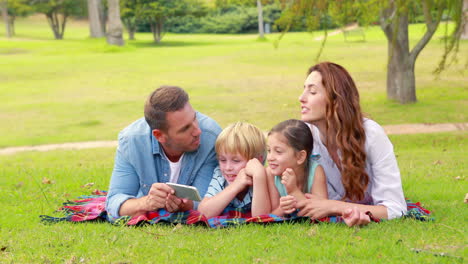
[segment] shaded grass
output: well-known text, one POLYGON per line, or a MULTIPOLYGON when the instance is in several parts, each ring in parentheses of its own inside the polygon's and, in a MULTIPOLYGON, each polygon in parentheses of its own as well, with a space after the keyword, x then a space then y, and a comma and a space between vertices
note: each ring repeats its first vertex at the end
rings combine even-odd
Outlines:
MULTIPOLYGON (((268 35, 266 41, 257 41, 257 35, 202 35, 167 34, 160 45, 152 43, 150 34, 136 34, 137 41, 128 41, 124 47, 112 47, 107 45, 104 39, 89 39, 87 23, 74 21, 68 24, 64 41, 53 40, 50 30, 42 16, 17 21, 17 37, 12 39, 0 38, 0 135, 0 147, 91 140, 114 140, 121 129, 142 115, 143 105, 147 95, 158 86, 166 84, 179 85, 189 92, 194 107, 217 120, 222 127, 239 120, 255 123, 263 130, 267 130, 282 120, 299 117, 299 105, 297 99, 301 90, 306 70, 312 63, 320 42, 313 39, 321 33, 291 33, 286 35, 279 45, 279 49, 274 49, 272 44, 278 35, 268 35)), ((337 62, 346 67, 354 77, 360 90, 363 110, 381 124, 467 122, 466 107, 468 95, 467 71, 463 64, 468 53, 467 41, 462 41, 459 59, 461 63, 452 67, 436 80, 431 72, 435 67, 442 53, 441 29, 420 55, 416 67, 418 103, 404 106, 385 100, 386 58, 386 40, 379 27, 366 28, 366 43, 344 42, 342 35, 330 36, 321 59, 337 62)), ((412 25, 410 29, 413 44, 422 32, 423 25, 412 25)), ((0 26, 0 37, 5 29, 0 26)))
POLYGON ((51 225, 44 225, 39 222, 38 214, 50 214, 65 200, 90 193, 92 189, 107 189, 113 164, 114 149, 109 148, 74 151, 29 152, 10 156, 0 156, 0 247, 4 248, 0 254, 0 262, 29 263, 149 263, 159 262, 184 263, 190 262, 197 263, 255 262, 260 263, 308 262, 327 263, 464 263, 466 256, 466 223, 467 213, 463 198, 468 188, 466 164, 463 159, 467 154, 467 133, 444 133, 440 134, 400 135, 391 137, 400 167, 405 195, 415 201, 421 201, 425 207, 433 211, 436 222, 421 222, 407 219, 391 221, 356 229, 336 224, 311 225, 306 223, 261 225, 255 224, 218 230, 210 229, 203 226, 184 226, 160 225, 137 227, 119 227, 104 223, 84 223, 80 224, 62 223, 51 225), (54 183, 42 184, 44 177, 54 183), (89 187, 81 187, 88 183, 95 183, 89 187))

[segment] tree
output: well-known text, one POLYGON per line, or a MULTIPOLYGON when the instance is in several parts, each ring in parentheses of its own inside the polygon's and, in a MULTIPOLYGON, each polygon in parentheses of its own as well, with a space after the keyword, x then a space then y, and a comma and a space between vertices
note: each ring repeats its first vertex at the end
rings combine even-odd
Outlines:
POLYGON ((264 38, 264 27, 263 14, 263 10, 261 0, 257 0, 258 18, 259 37, 260 38, 264 38))
POLYGON ((7 0, 2 0, 4 1, 0 2, 1 6, 0 7, 2 12, 2 16, 6 27, 6 37, 10 38, 12 37, 12 33, 11 26, 9 21, 8 8, 8 4, 7 0))
POLYGON ((137 29, 137 21, 136 12, 137 4, 137 0, 121 0, 120 3, 120 9, 122 21, 129 35, 129 40, 134 40, 135 38, 134 36, 137 29))
POLYGON ((462 11, 463 17, 463 25, 462 30, 461 39, 465 39, 464 40, 468 39, 468 0, 464 0, 463 3, 463 7, 462 11))
POLYGON ((8 20, 10 27, 11 33, 13 36, 16 34, 15 29, 15 23, 16 17, 21 16, 23 17, 28 15, 32 13, 33 11, 27 0, 6 0, 7 3, 8 1, 8 20))
POLYGON ((102 24, 102 20, 101 17, 102 13, 100 11, 102 8, 102 1, 100 0, 87 0, 88 13, 88 17, 90 29, 90 36, 93 38, 99 38, 104 37, 105 33, 104 32, 104 28, 102 24))
POLYGON ((32 3, 36 11, 45 14, 45 15, 54 34, 55 39, 62 39, 65 31, 67 20, 70 16, 77 15, 81 15, 83 12, 82 8, 83 6, 81 0, 31 0, 32 3))
POLYGON ((120 17, 120 13, 119 0, 108 0, 108 22, 107 39, 107 43, 111 45, 123 46, 124 45, 123 36, 122 38, 123 28, 122 23, 120 17))
MULTIPOLYGON (((361 12, 351 12, 353 20, 363 19, 369 21, 374 16, 379 18, 380 27, 384 32, 387 39, 388 47, 387 76, 387 97, 403 104, 417 102, 414 70, 417 57, 431 39, 442 20, 444 12, 451 17, 455 25, 455 29, 451 34, 446 36, 445 50, 436 72, 441 72, 445 67, 449 53, 457 52, 461 32, 460 28, 462 19, 462 0, 425 0, 421 1, 413 0, 345 0, 337 1, 315 0, 282 0, 287 9, 286 18, 292 17, 286 20, 291 22, 294 17, 298 15, 306 16, 311 21, 325 15, 329 15, 343 7, 350 7, 361 12), (408 26, 410 13, 415 5, 420 6, 423 11, 423 15, 426 26, 426 30, 423 36, 411 50, 409 46, 408 26)), ((323 44, 327 41, 325 37, 323 44)))

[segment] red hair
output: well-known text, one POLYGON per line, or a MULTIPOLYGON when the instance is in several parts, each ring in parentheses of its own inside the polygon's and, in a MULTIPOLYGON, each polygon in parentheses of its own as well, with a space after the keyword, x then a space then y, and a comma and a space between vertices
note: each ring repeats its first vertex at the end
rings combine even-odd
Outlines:
POLYGON ((333 159, 340 170, 342 176, 341 180, 345 190, 345 194, 343 200, 359 201, 364 199, 365 194, 369 181, 369 176, 366 171, 365 133, 363 123, 363 115, 361 111, 359 100, 359 94, 355 84, 349 73, 340 65, 329 62, 323 62, 311 67, 308 71, 308 74, 315 71, 319 72, 322 77, 322 82, 326 92, 327 103, 326 106, 326 143, 327 149, 333 159), (338 149, 341 153, 341 161, 338 156, 338 149))

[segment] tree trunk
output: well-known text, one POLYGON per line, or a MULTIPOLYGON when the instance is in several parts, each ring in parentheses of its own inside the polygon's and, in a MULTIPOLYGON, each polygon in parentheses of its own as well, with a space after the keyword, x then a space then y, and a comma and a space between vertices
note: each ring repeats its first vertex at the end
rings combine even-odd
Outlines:
POLYGON ((12 36, 11 27, 9 18, 8 13, 8 8, 7 1, 5 0, 3 0, 0 7, 2 11, 2 16, 5 24, 6 30, 6 37, 11 38, 12 36))
POLYGON ((15 18, 17 17, 13 16, 9 16, 9 22, 11 35, 14 36, 16 35, 15 30, 15 18))
POLYGON ((132 28, 128 30, 129 38, 129 40, 135 40, 134 34, 135 36, 135 30, 132 28))
POLYGON ((103 32, 105 36, 106 34, 106 27, 108 15, 107 14, 106 9, 102 3, 101 1, 101 4, 97 7, 99 8, 98 13, 99 11, 99 17, 101 21, 100 21, 102 33, 103 32))
POLYGON ((64 32, 66 24, 67 19, 67 15, 62 15, 62 21, 60 21, 60 17, 58 13, 54 12, 52 13, 46 14, 47 19, 51 27, 54 34, 55 39, 59 40, 63 39, 64 32))
POLYGON ((462 30, 461 39, 465 39, 464 40, 468 39, 468 0, 464 0, 463 3, 463 9, 462 16, 463 14, 462 26, 462 30))
POLYGON ((108 0, 108 21, 107 40, 108 44, 113 45, 123 46, 124 45, 123 36, 123 28, 120 16, 120 13, 119 0, 108 0))
POLYGON ((151 22, 150 24, 153 35, 154 42, 156 43, 160 43, 162 38, 163 24, 163 20, 161 19, 159 19, 155 22, 151 22))
POLYGON ((259 39, 260 38, 264 38, 264 27, 263 14, 263 10, 261 0, 257 0, 258 19, 259 39))
POLYGON ((414 64, 415 61, 410 57, 408 31, 408 13, 403 11, 396 12, 396 8, 398 8, 393 2, 389 7, 389 8, 383 11, 382 15, 381 26, 387 38, 388 48, 387 77, 387 98, 393 100, 397 101, 403 104, 407 103, 416 102, 414 64), (393 19, 390 21, 390 16, 393 19))
POLYGON ((93 38, 99 38, 104 37, 104 33, 102 29, 99 7, 102 3, 101 4, 101 0, 89 0, 87 1, 88 5, 88 16, 90 31, 90 37, 93 38))

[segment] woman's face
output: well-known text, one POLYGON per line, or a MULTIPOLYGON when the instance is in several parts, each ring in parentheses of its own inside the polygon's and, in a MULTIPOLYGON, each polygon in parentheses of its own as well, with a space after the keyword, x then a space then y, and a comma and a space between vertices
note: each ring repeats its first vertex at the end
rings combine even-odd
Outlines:
POLYGON ((326 114, 326 97, 325 88, 322 82, 322 77, 320 73, 316 71, 314 71, 309 74, 304 83, 304 88, 302 94, 298 97, 301 105, 301 117, 302 121, 313 124, 319 123, 325 120, 326 114))

